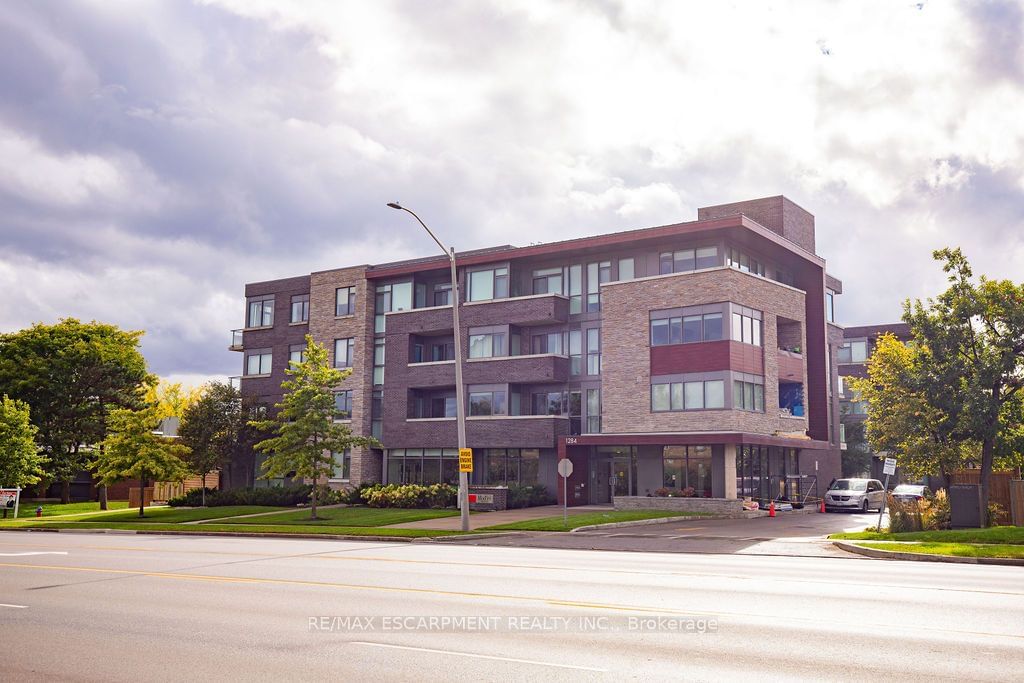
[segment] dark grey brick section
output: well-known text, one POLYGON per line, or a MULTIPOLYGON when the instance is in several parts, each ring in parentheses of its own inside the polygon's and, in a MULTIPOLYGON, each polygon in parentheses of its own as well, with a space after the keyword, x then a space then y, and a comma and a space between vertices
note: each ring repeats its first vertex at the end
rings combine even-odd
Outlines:
MULTIPOLYGON (((532 416, 528 417, 495 417, 483 419, 467 418, 467 444, 471 448, 553 448, 558 438, 569 435, 569 420, 563 417, 532 416)), ((405 420, 403 405, 399 411, 386 399, 384 412, 385 426, 385 442, 388 448, 451 448, 457 445, 457 429, 455 419, 437 420, 405 420)))
MULTIPOLYGON (((487 384, 508 382, 541 384, 549 382, 564 383, 569 381, 569 357, 550 355, 511 357, 496 359, 466 361, 463 369, 464 383, 469 384, 487 384)), ((455 372, 454 363, 438 364, 413 364, 400 367, 403 363, 400 358, 394 361, 395 367, 393 373, 390 362, 386 365, 387 381, 390 389, 392 382, 400 382, 410 388, 421 388, 455 386, 455 372)), ((407 343, 408 335, 388 335, 388 345, 397 340, 396 349, 403 339, 407 343)))
POLYGON ((613 502, 616 510, 659 510, 693 512, 720 514, 734 514, 742 512, 742 500, 737 499, 684 497, 677 498, 663 497, 615 496, 613 502))

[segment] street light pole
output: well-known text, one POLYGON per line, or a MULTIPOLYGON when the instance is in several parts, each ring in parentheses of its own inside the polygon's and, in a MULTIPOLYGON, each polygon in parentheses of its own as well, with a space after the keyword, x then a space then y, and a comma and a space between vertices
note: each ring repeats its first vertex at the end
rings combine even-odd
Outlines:
MULTIPOLYGON (((465 412, 466 408, 465 387, 463 380, 463 360, 459 314, 460 300, 455 253, 454 248, 448 249, 419 217, 415 212, 394 202, 386 204, 391 208, 407 212, 415 218, 450 260, 451 292, 454 338, 456 398, 457 444, 459 449, 466 448, 466 433, 465 412)), ((462 531, 469 531, 469 514, 468 473, 460 471, 458 497, 460 510, 462 531)))

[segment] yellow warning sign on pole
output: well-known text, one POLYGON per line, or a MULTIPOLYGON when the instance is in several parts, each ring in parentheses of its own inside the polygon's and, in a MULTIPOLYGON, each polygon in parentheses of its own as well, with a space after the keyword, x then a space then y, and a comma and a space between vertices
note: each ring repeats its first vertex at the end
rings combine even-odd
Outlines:
POLYGON ((459 473, 473 473, 473 462, 472 449, 468 448, 459 448, 459 473))

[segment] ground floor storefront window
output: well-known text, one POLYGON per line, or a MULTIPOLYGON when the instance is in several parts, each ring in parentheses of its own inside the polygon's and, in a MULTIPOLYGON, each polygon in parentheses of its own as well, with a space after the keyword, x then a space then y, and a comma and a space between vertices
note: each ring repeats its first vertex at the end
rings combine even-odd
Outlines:
POLYGON ((539 483, 540 449, 492 448, 490 449, 474 449, 474 471, 470 478, 474 484, 499 486, 518 485, 535 485, 539 483))
POLYGON ((742 498, 747 497, 765 502, 771 499, 791 501, 799 501, 804 492, 802 489, 804 478, 800 477, 798 449, 745 445, 737 447, 736 469, 737 485, 737 495, 742 498))
POLYGON ((665 446, 663 453, 663 487, 672 495, 691 495, 695 497, 712 497, 712 450, 710 446, 700 445, 696 446, 665 446))
POLYGON ((391 449, 387 451, 387 484, 401 484, 405 483, 426 484, 445 483, 458 485, 458 449, 391 449))

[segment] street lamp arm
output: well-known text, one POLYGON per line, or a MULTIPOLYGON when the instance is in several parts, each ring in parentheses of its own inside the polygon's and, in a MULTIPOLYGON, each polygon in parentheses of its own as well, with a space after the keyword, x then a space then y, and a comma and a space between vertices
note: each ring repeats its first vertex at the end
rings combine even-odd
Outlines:
POLYGON ((455 258, 445 246, 415 212, 395 202, 396 203, 388 203, 389 207, 398 209, 406 212, 413 216, 428 233, 435 242, 449 258, 455 258))

